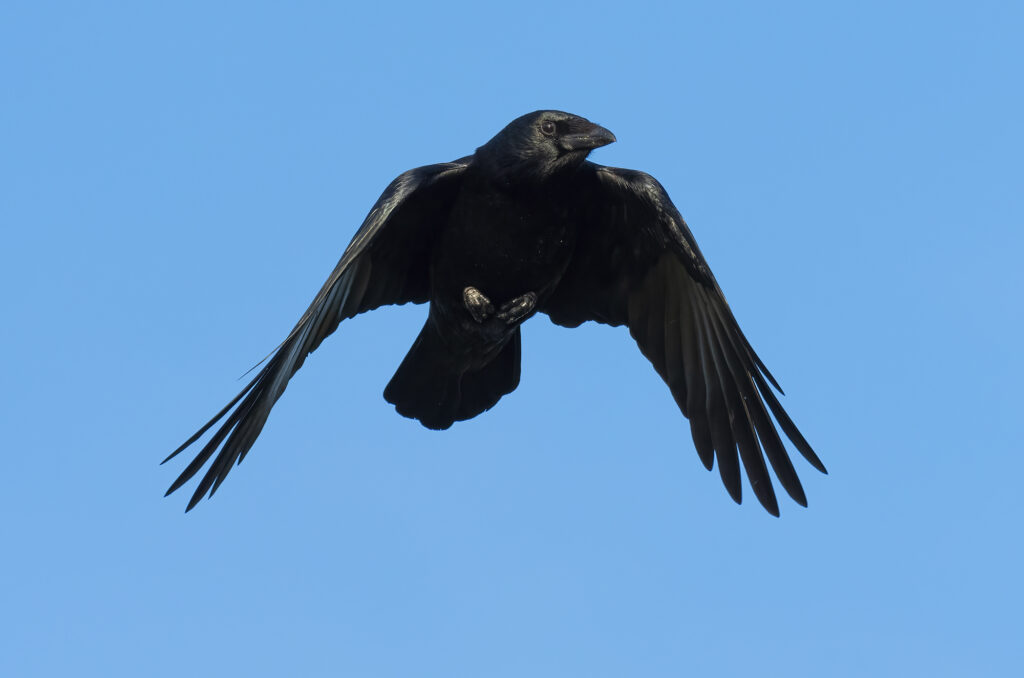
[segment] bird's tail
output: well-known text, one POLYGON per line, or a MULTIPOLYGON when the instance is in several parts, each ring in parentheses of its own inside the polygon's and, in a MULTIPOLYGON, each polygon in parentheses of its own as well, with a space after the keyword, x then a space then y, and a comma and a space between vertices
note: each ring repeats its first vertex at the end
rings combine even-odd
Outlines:
POLYGON ((482 366, 462 364, 443 341, 432 323, 428 321, 384 391, 384 397, 403 416, 417 419, 426 427, 438 430, 449 428, 455 421, 467 420, 491 408, 506 394, 518 387, 520 376, 521 340, 518 326, 507 342, 492 359, 482 366))

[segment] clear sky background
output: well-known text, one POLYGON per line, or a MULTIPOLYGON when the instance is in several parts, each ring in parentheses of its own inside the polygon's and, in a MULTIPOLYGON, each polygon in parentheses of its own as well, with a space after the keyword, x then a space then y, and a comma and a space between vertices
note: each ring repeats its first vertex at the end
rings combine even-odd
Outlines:
POLYGON ((1021 3, 533 3, 11 3, 0 6, 0 281, 3 291, 0 666, 3 676, 886 676, 1018 676, 1022 660, 1022 270, 1024 207, 1024 22, 1021 3), (254 449, 212 500, 185 516, 186 493, 160 498, 185 463, 157 464, 243 386, 236 378, 282 340, 322 283, 380 191, 402 170, 469 154, 516 116, 538 108, 562 108, 606 125, 620 141, 593 154, 596 162, 647 170, 661 180, 687 219, 750 340, 788 392, 784 403, 831 471, 824 477, 796 458, 811 504, 807 510, 780 496, 782 518, 772 518, 750 497, 737 507, 694 452, 687 422, 623 328, 557 328, 540 315, 524 327, 523 384, 492 411, 439 434, 397 415, 380 394, 422 325, 424 306, 386 309, 345 323, 295 377, 254 449))

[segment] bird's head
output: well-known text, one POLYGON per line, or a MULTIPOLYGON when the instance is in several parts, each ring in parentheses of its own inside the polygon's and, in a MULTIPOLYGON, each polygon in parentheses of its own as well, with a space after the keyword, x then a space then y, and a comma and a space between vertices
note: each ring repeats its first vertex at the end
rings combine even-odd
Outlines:
POLYGON ((615 142, 615 136, 608 130, 579 116, 556 110, 543 110, 523 115, 510 123, 486 144, 477 150, 476 155, 486 169, 498 178, 504 178, 514 182, 541 182, 579 167, 593 149, 615 142))

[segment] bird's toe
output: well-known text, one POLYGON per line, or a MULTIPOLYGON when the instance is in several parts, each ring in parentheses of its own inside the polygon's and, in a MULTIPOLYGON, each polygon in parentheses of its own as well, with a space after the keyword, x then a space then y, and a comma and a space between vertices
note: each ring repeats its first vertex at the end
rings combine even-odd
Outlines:
POLYGON ((478 323, 483 323, 494 314, 494 308, 489 299, 474 287, 469 286, 464 289, 463 296, 464 304, 474 320, 478 323))
POLYGON ((504 303, 496 315, 510 325, 521 322, 535 309, 538 297, 534 292, 529 292, 504 303))

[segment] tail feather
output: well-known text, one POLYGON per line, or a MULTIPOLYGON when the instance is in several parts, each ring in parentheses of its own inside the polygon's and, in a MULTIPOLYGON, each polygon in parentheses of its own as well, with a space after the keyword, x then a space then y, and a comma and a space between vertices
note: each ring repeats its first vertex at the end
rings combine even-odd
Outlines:
POLYGON ((455 420, 460 421, 472 418, 494 406, 503 396, 513 391, 519 385, 521 362, 521 335, 518 327, 500 353, 482 369, 463 373, 460 385, 460 401, 455 420))
POLYGON ((518 327, 494 358, 481 367, 461 363, 440 338, 432 324, 428 321, 384 391, 384 397, 403 416, 417 419, 426 427, 438 430, 449 428, 454 422, 470 419, 494 406, 504 396, 518 387, 520 376, 521 336, 518 327))

